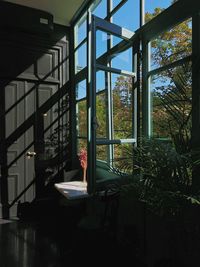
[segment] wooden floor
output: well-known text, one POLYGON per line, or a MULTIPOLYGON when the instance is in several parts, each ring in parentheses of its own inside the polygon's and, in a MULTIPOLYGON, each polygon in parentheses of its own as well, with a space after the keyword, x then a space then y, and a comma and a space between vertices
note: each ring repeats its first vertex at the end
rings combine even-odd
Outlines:
POLYGON ((132 265, 130 266, 141 267, 145 266, 136 259, 134 248, 130 249, 119 247, 116 241, 108 233, 104 233, 91 229, 81 229, 78 226, 79 217, 72 212, 65 216, 59 216, 51 217, 28 221, 4 220, 0 220, 0 267, 52 267, 83 266, 97 266, 101 265, 106 266, 110 263, 112 266, 121 262, 122 266, 126 266, 131 259, 132 265))

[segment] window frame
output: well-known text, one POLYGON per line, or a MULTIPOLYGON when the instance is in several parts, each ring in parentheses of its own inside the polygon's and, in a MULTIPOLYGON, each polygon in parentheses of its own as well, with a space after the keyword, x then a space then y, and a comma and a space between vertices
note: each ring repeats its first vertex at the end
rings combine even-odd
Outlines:
MULTIPOLYGON (((142 106, 141 110, 142 118, 142 123, 141 127, 138 131, 138 136, 141 135, 147 137, 151 137, 151 117, 150 80, 150 76, 154 75, 158 72, 165 69, 165 68, 174 67, 190 60, 193 62, 192 67, 192 148, 200 147, 200 137, 199 139, 200 131, 200 101, 196 101, 195 99, 200 99, 200 77, 198 64, 194 64, 199 57, 200 37, 199 39, 200 31, 200 17, 199 13, 200 7, 200 3, 196 1, 193 5, 187 0, 178 1, 166 9, 160 14, 147 23, 145 25, 144 16, 145 11, 144 8, 144 0, 140 0, 140 28, 135 32, 135 36, 131 40, 132 44, 138 44, 141 50, 140 55, 136 55, 137 61, 141 68, 142 77, 140 82, 140 76, 137 72, 137 82, 141 84, 141 90, 142 106), (150 41, 160 34, 162 32, 167 30, 189 18, 190 16, 192 19, 192 55, 160 68, 153 70, 149 70, 150 60, 150 41)), ((86 78, 88 79, 88 72, 87 67, 75 75, 73 72, 71 77, 76 81, 76 83, 86 78)), ((107 54, 112 53, 115 51, 121 51, 122 44, 121 43, 108 50, 107 54)), ((112 16, 110 15, 111 5, 111 0, 107 0, 108 12, 106 20, 110 21, 112 16)), ((90 26, 90 22, 88 19, 87 26, 87 43, 88 51, 90 51, 91 47, 88 43, 89 30, 90 26)), ((87 14, 89 14, 90 6, 93 1, 89 1, 88 5, 83 9, 82 14, 87 10, 87 14)), ((104 62, 105 54, 98 59, 98 63, 104 62)), ((140 125, 140 121, 139 114, 140 108, 138 108, 138 115, 137 117, 138 125, 140 125)), ((72 22, 72 27, 76 24, 77 18, 72 22)), ((140 101, 140 96, 136 96, 138 105, 140 101)), ((77 152, 75 149, 74 151, 75 155, 77 152)), ((79 19, 81 15, 79 12, 79 19)), ((127 1, 121 1, 124 3, 127 1)), ((116 12, 116 7, 114 9, 116 12)))

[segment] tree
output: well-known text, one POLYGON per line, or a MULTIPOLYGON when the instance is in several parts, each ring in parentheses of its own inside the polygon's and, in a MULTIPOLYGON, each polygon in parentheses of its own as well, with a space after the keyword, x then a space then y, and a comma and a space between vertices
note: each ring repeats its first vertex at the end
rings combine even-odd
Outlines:
MULTIPOLYGON (((160 138, 167 138, 174 141, 177 151, 181 153, 190 151, 191 125, 192 93, 191 62, 186 62, 173 68, 168 68, 158 74, 151 77, 152 107, 153 136, 160 138)), ((154 69, 162 67, 191 55, 192 51, 192 29, 190 20, 186 20, 173 28, 160 34, 157 38, 151 41, 151 68, 154 69)), ((115 135, 119 138, 126 138, 131 136, 132 128, 131 122, 133 114, 128 108, 127 103, 131 103, 131 99, 132 95, 129 95, 132 87, 132 80, 126 77, 120 76, 116 79, 113 95, 115 105, 114 110, 114 124, 121 130, 115 135)), ((159 14, 164 10, 160 8, 156 8, 152 14, 146 12, 146 21, 150 20, 159 14)), ((123 157, 123 153, 117 150, 117 155, 123 157)))
MULTIPOLYGON (((180 148, 179 142, 181 142, 184 149, 189 149, 188 141, 190 138, 191 123, 192 95, 192 91, 191 86, 192 82, 191 75, 191 61, 174 68, 169 68, 158 75, 152 76, 153 100, 153 109, 152 113, 153 121, 153 135, 159 137, 171 137, 180 148)), ((151 41, 151 66, 153 69, 165 66, 171 63, 186 57, 192 53, 192 33, 191 20, 186 20, 173 28, 160 34, 157 38, 151 41)), ((148 13, 146 15, 146 20, 148 21, 164 10, 156 8, 152 14, 148 13)))
POLYGON ((133 119, 132 93, 133 89, 132 88, 132 79, 131 77, 119 76, 116 81, 113 90, 113 110, 114 132, 114 138, 116 139, 131 138, 132 136, 132 129, 133 125, 132 124, 133 119))

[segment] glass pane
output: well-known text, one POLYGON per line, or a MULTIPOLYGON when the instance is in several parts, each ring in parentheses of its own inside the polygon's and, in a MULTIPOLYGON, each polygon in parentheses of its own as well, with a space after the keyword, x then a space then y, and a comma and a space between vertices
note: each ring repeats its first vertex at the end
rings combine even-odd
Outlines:
POLYGON ((75 47, 85 39, 87 35, 87 30, 86 15, 84 15, 79 21, 76 25, 75 28, 75 47))
POLYGON ((87 137, 87 111, 86 100, 85 100, 78 102, 76 105, 76 112, 77 122, 76 126, 77 132, 77 136, 82 137, 87 137))
POLYGON ((113 68, 115 68, 123 70, 130 71, 130 73, 133 69, 132 62, 132 48, 129 48, 129 49, 121 53, 118 53, 115 58, 112 59, 111 63, 113 68))
POLYGON ((114 23, 124 28, 134 31, 139 28, 139 24, 140 18, 139 19, 140 8, 139 10, 140 5, 139 0, 135 0, 133 1, 128 1, 114 14, 112 18, 114 23))
POLYGON ((112 9, 114 9, 119 3, 123 1, 124 0, 112 0, 112 9))
POLYGON ((123 41, 123 39, 116 36, 113 36, 112 41, 111 47, 113 47, 122 41, 123 41))
POLYGON ((108 40, 110 40, 110 43, 111 47, 112 47, 124 40, 121 38, 107 33, 99 30, 97 30, 96 35, 96 58, 100 57, 102 55, 107 52, 108 48, 107 50, 108 44, 108 40))
POLYGON ((78 138, 77 141, 77 147, 78 155, 82 149, 83 151, 83 149, 87 151, 87 140, 86 139, 78 138))
POLYGON ((85 42, 75 53, 75 71, 76 73, 83 69, 85 66, 86 68, 87 62, 87 46, 85 42))
POLYGON ((96 112, 97 122, 98 126, 96 130, 96 134, 98 138, 106 138, 107 134, 107 91, 105 91, 106 85, 106 73, 103 71, 98 71, 96 75, 96 93, 97 91, 96 100, 96 112))
POLYGON ((97 138, 103 138, 107 137, 107 95, 105 91, 104 91, 99 94, 97 94, 96 99, 96 111, 97 125, 96 134, 97 138))
POLYGON ((151 19, 155 17, 165 9, 171 5, 173 1, 169 0, 162 1, 158 0, 145 0, 145 22, 147 22, 151 20, 151 19))
POLYGON ((76 100, 79 100, 86 97, 86 80, 85 80, 81 81, 81 82, 77 84, 76 89, 76 100))
POLYGON ((105 78, 106 80, 105 72, 103 71, 98 71, 96 74, 96 91, 97 93, 103 90, 105 90, 106 86, 105 88, 106 81, 105 78))
POLYGON ((157 37, 157 38, 151 41, 151 69, 155 69, 183 58, 189 55, 191 55, 192 51, 192 20, 190 19, 186 21, 185 21, 168 31, 163 33, 157 37))
POLYGON ((106 52, 107 52, 107 41, 109 37, 110 36, 106 33, 102 31, 98 30, 97 29, 96 36, 96 58, 97 58, 106 52))
POLYGON ((113 139, 121 139, 132 138, 133 136, 133 95, 132 78, 121 75, 116 74, 112 74, 112 88, 113 110, 113 139))
POLYGON ((183 139, 187 137, 188 138, 190 137, 191 121, 192 97, 192 86, 191 67, 191 63, 188 63, 172 69, 165 70, 166 71, 152 77, 151 85, 152 103, 152 128, 153 136, 159 138, 165 138, 176 139, 178 135, 183 135, 183 139))
POLYGON ((124 179, 129 173, 130 175, 133 171, 133 144, 125 144, 121 145, 100 145, 96 146, 97 155, 96 170, 96 175, 97 185, 100 183, 112 183, 117 180, 121 179, 124 175, 124 179))
POLYGON ((101 18, 105 18, 107 15, 107 0, 97 0, 97 2, 96 0, 92 6, 91 5, 92 14, 96 16, 101 18))
POLYGON ((104 145, 99 145, 97 146, 96 147, 96 154, 97 160, 100 160, 106 163, 107 163, 109 162, 108 157, 109 159, 108 155, 109 151, 108 153, 108 146, 104 145))
POLYGON ((131 174, 133 170, 133 150, 134 144, 130 144, 130 143, 128 144, 118 145, 114 145, 114 158, 113 165, 114 169, 116 169, 123 173, 131 174))

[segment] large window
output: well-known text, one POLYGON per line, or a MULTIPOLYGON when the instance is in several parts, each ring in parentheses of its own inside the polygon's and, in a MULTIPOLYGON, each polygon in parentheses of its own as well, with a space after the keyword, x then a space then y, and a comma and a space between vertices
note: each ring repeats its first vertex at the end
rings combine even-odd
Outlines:
POLYGON ((192 92, 192 67, 191 63, 192 45, 192 21, 190 19, 181 23, 169 30, 164 32, 152 40, 151 41, 151 55, 150 70, 151 84, 152 118, 152 136, 160 138, 168 138, 173 140, 182 134, 184 139, 186 135, 190 138, 191 136, 191 130, 192 92))
POLYGON ((161 1, 125 0, 96 0, 88 7, 87 12, 75 25, 75 43, 74 47, 76 98, 76 134, 77 154, 82 147, 95 151, 94 158, 96 166, 96 176, 101 177, 105 165, 110 168, 117 169, 127 162, 131 162, 133 146, 137 146, 138 137, 152 137, 169 142, 173 141, 176 145, 181 139, 191 143, 192 117, 192 105, 194 92, 192 90, 192 71, 194 67, 192 63, 192 12, 187 15, 178 9, 180 1, 172 0, 161 1), (88 148, 89 141, 88 132, 94 127, 95 138, 91 141, 96 144, 92 147, 88 148), (90 120, 90 105, 93 100, 92 109, 94 109, 91 128, 88 124, 90 120), (93 27, 91 27, 91 15, 95 15, 93 27), (165 19, 168 14, 170 20, 165 19), (128 38, 121 37, 127 34, 128 38), (92 71, 96 74, 91 76, 92 71))
POLYGON ((181 134, 182 131, 190 137, 191 125, 192 95, 192 89, 191 62, 188 62, 174 68, 171 68, 152 76, 151 83, 152 105, 152 136, 160 138, 169 138, 171 139, 176 138, 176 134, 181 134))
MULTIPOLYGON (((93 17, 92 38, 92 48, 94 49, 90 63, 93 67, 89 75, 91 96, 88 100, 88 117, 89 123, 88 132, 91 136, 88 140, 89 148, 88 150, 91 156, 89 164, 89 176, 97 186, 105 181, 110 182, 120 177, 117 171, 125 159, 125 150, 129 147, 133 147, 136 141, 135 132, 135 118, 134 114, 136 111, 134 104, 135 89, 134 85, 135 75, 133 71, 134 66, 133 61, 133 51, 131 47, 130 38, 135 34, 128 30, 104 21, 96 17, 93 17), (99 46, 102 50, 102 41, 106 42, 106 49, 99 59, 98 54, 99 46), (121 39, 120 46, 120 50, 117 48, 119 44, 113 47, 113 40, 116 38, 121 39), (104 39, 99 38, 99 32, 104 33, 104 39), (124 66, 126 70, 123 70, 124 66)), ((89 187, 90 190, 90 182, 89 187)))
MULTIPOLYGON (((108 137, 109 133, 111 136, 111 130, 109 124, 112 120, 114 128, 112 131, 114 136, 128 136, 130 133, 132 125, 127 122, 123 121, 122 126, 115 126, 118 116, 124 116, 128 113, 131 117, 131 96, 130 88, 128 88, 129 92, 125 92, 126 88, 120 89, 120 87, 130 87, 128 84, 127 78, 121 77, 114 74, 109 74, 103 71, 97 71, 97 86, 96 109, 98 121, 97 136, 100 137, 108 137), (110 76, 112 99, 112 114, 115 118, 113 119, 107 117, 112 115, 108 110, 108 97, 107 87, 108 76, 110 76), (123 111, 122 105, 124 105, 126 100, 126 107, 123 111), (119 115, 117 109, 121 107, 121 112, 119 115)), ((87 81, 87 60, 88 56, 87 52, 88 38, 87 33, 89 30, 87 27, 87 13, 85 13, 77 22, 74 28, 74 56, 75 74, 79 75, 78 81, 76 83, 76 126, 77 140, 76 145, 77 149, 76 153, 78 154, 81 148, 86 145, 87 113, 87 97, 86 93, 87 81)), ((117 24, 122 27, 132 30, 135 30, 139 28, 139 0, 135 1, 131 0, 96 0, 88 8, 88 12, 90 12, 96 16, 117 24), (124 16, 129 10, 133 10, 134 16, 124 16)), ((108 51, 112 47, 123 41, 119 36, 115 36, 100 30, 98 30, 96 34, 96 44, 97 48, 96 53, 96 58, 98 58, 108 51)), ((127 50, 117 54, 109 60, 105 62, 105 65, 110 64, 113 68, 122 69, 128 71, 132 71, 132 65, 133 61, 131 48, 127 49, 127 50)))

